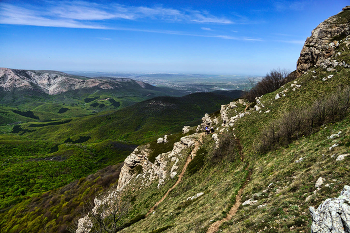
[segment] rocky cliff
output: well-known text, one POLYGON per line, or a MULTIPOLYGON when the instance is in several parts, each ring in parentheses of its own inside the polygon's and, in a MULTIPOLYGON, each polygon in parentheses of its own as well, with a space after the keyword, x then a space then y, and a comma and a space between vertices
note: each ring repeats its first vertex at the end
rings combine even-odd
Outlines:
POLYGON ((23 70, 4 68, 0 68, 0 88, 6 91, 11 91, 17 89, 25 90, 25 89, 41 91, 50 95, 54 95, 72 90, 87 88, 114 89, 120 87, 124 83, 133 83, 138 86, 142 88, 146 88, 151 86, 147 84, 139 81, 135 81, 131 79, 122 78, 116 79, 97 79, 73 76, 61 72, 53 71, 37 71, 23 70))
POLYGON ((350 31, 350 23, 349 19, 350 11, 350 6, 347 6, 338 14, 329 18, 320 24, 312 31, 312 35, 308 37, 300 54, 297 64, 297 74, 300 76, 312 67, 321 67, 330 71, 334 71, 337 66, 350 67, 349 61, 349 57, 344 54, 349 47, 350 41, 349 37, 350 31))

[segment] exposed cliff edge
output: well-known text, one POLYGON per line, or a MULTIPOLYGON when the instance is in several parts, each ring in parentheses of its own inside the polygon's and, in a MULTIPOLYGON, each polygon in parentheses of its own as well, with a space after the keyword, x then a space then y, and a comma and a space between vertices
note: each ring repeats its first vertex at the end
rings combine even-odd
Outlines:
POLYGON ((334 71, 337 66, 350 67, 348 60, 342 57, 342 51, 338 51, 341 43, 343 43, 348 49, 350 42, 348 38, 350 31, 350 20, 349 22, 350 7, 346 6, 340 13, 329 18, 320 24, 312 31, 312 35, 308 37, 300 54, 297 64, 297 73, 299 77, 301 75, 312 67, 318 67, 327 68, 328 71, 334 71))
POLYGON ((46 93, 50 95, 54 95, 73 90, 96 87, 102 89, 115 89, 119 87, 124 83, 132 83, 142 88, 146 88, 151 87, 150 85, 142 82, 126 78, 104 79, 100 79, 81 77, 69 75, 65 73, 61 72, 53 71, 37 71, 23 70, 4 68, 0 68, 0 87, 5 91, 11 91, 15 89, 26 89, 40 91, 46 93))
MULTIPOLYGON (((94 203, 94 208, 91 210, 93 215, 99 214, 103 216, 108 216, 112 211, 107 211, 100 213, 98 211, 102 205, 110 207, 123 196, 124 189, 134 190, 147 188, 153 181, 158 180, 158 188, 167 180, 172 180, 178 175, 179 171, 178 171, 180 164, 184 163, 189 152, 189 149, 193 147, 200 137, 196 132, 195 134, 183 137, 178 142, 174 143, 173 149, 168 152, 159 154, 153 163, 149 160, 150 152, 149 145, 138 146, 125 160, 121 171, 116 189, 112 189, 108 194, 98 198, 95 198, 94 203)), ((77 233, 89 232, 93 226, 93 222, 88 215, 78 220, 78 224, 77 233)), ((188 155, 193 157, 195 155, 188 155)))

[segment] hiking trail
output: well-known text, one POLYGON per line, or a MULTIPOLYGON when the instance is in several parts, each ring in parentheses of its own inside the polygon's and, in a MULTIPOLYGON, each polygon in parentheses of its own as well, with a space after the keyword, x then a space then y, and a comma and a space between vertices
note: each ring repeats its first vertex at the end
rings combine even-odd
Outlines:
POLYGON ((196 155, 197 152, 201 143, 202 143, 202 138, 204 134, 205 133, 201 133, 198 140, 196 140, 195 145, 189 156, 188 156, 185 164, 181 172, 178 177, 178 179, 175 184, 171 187, 159 201, 147 212, 146 217, 153 212, 158 205, 164 201, 169 194, 181 181, 186 170, 188 165, 196 155))
MULTIPOLYGON (((231 208, 229 212, 226 217, 211 224, 207 231, 207 233, 214 233, 218 231, 220 226, 225 222, 226 222, 232 219, 233 215, 234 217, 236 213, 241 204, 242 193, 247 183, 250 181, 251 171, 249 171, 248 175, 245 180, 243 185, 239 190, 236 196, 236 200, 235 203, 231 208)), ((244 155, 243 157, 242 147, 238 138, 235 138, 241 159, 242 163, 244 160, 244 155)), ((249 167, 249 166, 250 165, 246 166, 249 167)))

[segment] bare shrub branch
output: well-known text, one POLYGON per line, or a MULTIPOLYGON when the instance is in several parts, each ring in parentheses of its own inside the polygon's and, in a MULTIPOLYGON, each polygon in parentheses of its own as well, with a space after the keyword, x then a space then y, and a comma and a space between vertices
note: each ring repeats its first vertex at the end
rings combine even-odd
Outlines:
POLYGON ((309 135, 316 131, 324 124, 340 121, 348 114, 350 105, 350 87, 346 87, 345 89, 337 91, 336 93, 322 99, 315 101, 314 104, 307 108, 302 109, 298 108, 294 108, 287 112, 278 119, 273 122, 261 133, 258 145, 256 149, 258 152, 263 153, 274 149, 279 146, 286 146, 294 140, 304 136, 309 135))
POLYGON ((250 102, 254 102, 256 97, 272 92, 276 90, 286 83, 291 81, 295 79, 296 77, 295 72, 289 73, 289 72, 285 70, 281 70, 277 69, 279 70, 273 70, 269 73, 249 91, 244 94, 243 98, 247 99, 250 102))

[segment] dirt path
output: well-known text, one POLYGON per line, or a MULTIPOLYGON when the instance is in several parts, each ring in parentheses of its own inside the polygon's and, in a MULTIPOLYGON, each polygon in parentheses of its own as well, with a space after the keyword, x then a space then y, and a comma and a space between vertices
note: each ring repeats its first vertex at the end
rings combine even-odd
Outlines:
POLYGON ((242 187, 238 192, 237 196, 236 197, 236 202, 234 206, 232 207, 227 215, 227 217, 213 223, 209 228, 207 232, 208 233, 214 233, 218 231, 220 226, 225 222, 226 222, 232 219, 232 218, 236 213, 238 209, 241 204, 241 196, 243 189, 242 187))
MULTIPOLYGON (((214 233, 218 231, 220 226, 225 222, 226 222, 232 219, 232 218, 236 213, 238 209, 241 204, 242 193, 247 183, 249 182, 251 174, 251 171, 249 171, 248 175, 243 185, 239 190, 236 196, 236 201, 234 205, 231 208, 229 212, 226 217, 213 223, 209 228, 207 231, 207 233, 214 233)), ((244 155, 243 157, 242 147, 238 138, 235 139, 238 147, 242 163, 244 160, 244 155)))
POLYGON ((176 182, 166 193, 148 212, 146 215, 146 217, 153 212, 156 207, 165 200, 168 195, 181 181, 189 163, 190 163, 195 156, 198 150, 200 145, 202 142, 202 138, 204 134, 205 133, 201 133, 199 137, 199 141, 197 141, 195 142, 195 146, 191 153, 187 158, 186 162, 183 168, 181 173, 179 174, 178 179, 176 182))

